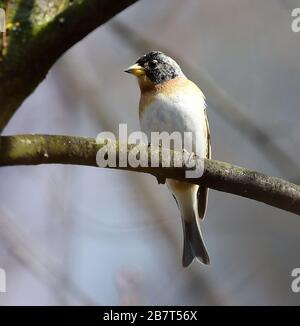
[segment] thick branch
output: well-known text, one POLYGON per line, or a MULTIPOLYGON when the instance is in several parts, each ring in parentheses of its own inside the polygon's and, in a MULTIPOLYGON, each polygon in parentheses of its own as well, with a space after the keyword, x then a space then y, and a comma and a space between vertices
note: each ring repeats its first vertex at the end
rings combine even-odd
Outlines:
MULTIPOLYGON (((90 32, 133 3, 138 0, 54 0, 50 1, 38 0, 11 0, 9 15, 7 19, 8 24, 6 44, 0 44, 1 51, 0 56, 0 132, 26 97, 30 95, 36 87, 45 77, 49 69, 64 52, 90 32)), ((0 7, 5 9, 5 0, 0 0, 0 7)))
MULTIPOLYGON (((174 167, 173 158, 171 161, 171 167, 165 168, 141 167, 133 168, 129 166, 124 168, 117 166, 117 169, 148 173, 153 175, 159 179, 170 178, 197 184, 205 185, 213 189, 234 194, 259 201, 278 208, 300 215, 300 186, 288 182, 281 179, 265 175, 261 173, 232 165, 227 163, 213 160, 205 160, 205 167, 203 176, 197 179, 185 178, 186 167, 174 167)), ((96 166, 96 155, 98 150, 103 146, 96 143, 95 139, 78 137, 64 136, 36 135, 21 135, 17 136, 0 136, 0 166, 50 164, 48 163, 96 166)), ((127 157, 127 153, 133 149, 134 145, 123 146, 116 142, 110 142, 110 146, 115 147, 117 156, 117 165, 121 155, 127 157)), ((148 157, 151 158, 151 151, 158 150, 143 144, 138 146, 145 146, 144 150, 148 151, 148 157)), ((160 158, 162 150, 159 148, 160 158)), ((171 152, 172 159, 175 152, 171 152)))

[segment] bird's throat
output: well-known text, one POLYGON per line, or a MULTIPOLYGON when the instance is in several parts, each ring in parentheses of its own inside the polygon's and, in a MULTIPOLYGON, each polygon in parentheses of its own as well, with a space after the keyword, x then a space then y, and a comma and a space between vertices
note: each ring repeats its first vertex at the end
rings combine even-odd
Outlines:
POLYGON ((142 93, 154 90, 156 85, 145 75, 138 77, 138 81, 140 89, 142 93))

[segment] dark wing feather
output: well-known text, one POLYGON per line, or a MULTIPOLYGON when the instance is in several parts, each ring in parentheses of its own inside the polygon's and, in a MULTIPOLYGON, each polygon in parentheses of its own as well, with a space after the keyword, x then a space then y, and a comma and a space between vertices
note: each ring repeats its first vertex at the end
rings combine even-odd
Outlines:
MULTIPOLYGON (((197 193, 198 203, 198 211, 200 219, 203 220, 205 216, 207 206, 208 192, 209 189, 206 187, 199 186, 198 195, 197 193)), ((208 120, 206 109, 204 109, 205 120, 206 124, 207 134, 207 147, 206 158, 210 159, 211 157, 211 138, 208 120)))

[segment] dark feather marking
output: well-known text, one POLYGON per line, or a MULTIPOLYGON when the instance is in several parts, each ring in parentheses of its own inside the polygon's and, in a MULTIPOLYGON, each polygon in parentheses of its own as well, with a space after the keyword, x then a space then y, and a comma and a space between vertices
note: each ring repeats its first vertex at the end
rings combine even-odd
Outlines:
POLYGON ((167 81, 175 78, 179 76, 184 76, 178 64, 174 60, 163 53, 158 51, 153 51, 149 53, 144 55, 138 59, 136 63, 142 66, 145 70, 146 76, 155 84, 160 84, 167 81))
MULTIPOLYGON (((199 186, 198 193, 197 192, 198 206, 198 211, 200 219, 203 220, 205 216, 207 206, 208 194, 208 190, 210 190, 206 187, 199 186)), ((211 137, 210 132, 208 119, 206 109, 204 109, 205 118, 207 133, 207 151, 206 156, 209 160, 211 157, 211 137)))

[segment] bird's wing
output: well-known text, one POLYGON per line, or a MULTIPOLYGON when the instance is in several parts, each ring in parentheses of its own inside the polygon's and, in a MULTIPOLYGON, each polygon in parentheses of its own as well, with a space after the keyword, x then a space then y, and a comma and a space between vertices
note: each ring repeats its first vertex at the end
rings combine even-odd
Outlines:
MULTIPOLYGON (((205 216, 207 205, 208 192, 208 188, 206 187, 199 186, 198 193, 197 192, 198 204, 198 211, 200 219, 203 220, 205 216)), ((207 137, 207 143, 206 158, 210 159, 211 157, 211 137, 210 132, 208 119, 206 109, 204 109, 205 121, 206 125, 207 137)))
POLYGON ((205 119, 207 134, 207 158, 210 159, 211 159, 211 137, 209 125, 207 113, 205 108, 204 110, 205 119))

